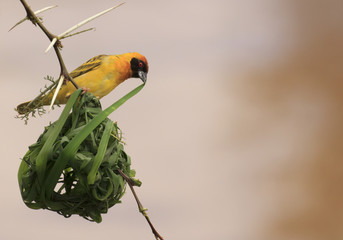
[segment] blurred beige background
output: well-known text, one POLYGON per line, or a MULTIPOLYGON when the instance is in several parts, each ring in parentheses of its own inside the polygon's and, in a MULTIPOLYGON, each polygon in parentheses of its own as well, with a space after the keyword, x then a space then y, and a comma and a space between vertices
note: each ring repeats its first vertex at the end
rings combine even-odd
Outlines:
MULTIPOLYGON (((165 239, 299 240, 343 239, 343 192, 342 133, 343 69, 343 1, 291 0, 287 1, 255 0, 231 1, 227 0, 195 1, 130 0, 123 6, 84 27, 96 26, 96 30, 63 41, 64 48, 62 53, 68 69, 72 70, 91 57, 100 54, 117 54, 136 50, 148 58, 150 66, 147 85, 139 94, 110 116, 123 130, 128 154, 132 156, 133 166, 143 184, 137 191, 153 222, 165 239)), ((8 29, 26 13, 18 0, 0 2, 0 25, 1 111, 1 138, 2 168, 0 179, 2 195, 0 209, 1 239, 74 239, 153 239, 150 229, 138 211, 132 195, 128 190, 123 199, 123 203, 114 207, 104 216, 102 224, 90 223, 77 216, 66 219, 52 212, 43 210, 35 211, 28 208, 22 203, 16 177, 21 158, 50 121, 55 121, 61 109, 36 119, 31 119, 27 126, 15 117, 14 106, 34 97, 45 83, 43 77, 49 74, 57 77, 59 73, 58 63, 53 51, 43 54, 49 42, 40 30, 27 22, 8 33, 8 29)), ((54 33, 59 34, 83 19, 118 3, 110 0, 91 1, 71 0, 28 0, 34 10, 56 4, 58 8, 43 14, 45 25, 54 33)), ((141 82, 133 78, 101 100, 104 108, 141 82)))

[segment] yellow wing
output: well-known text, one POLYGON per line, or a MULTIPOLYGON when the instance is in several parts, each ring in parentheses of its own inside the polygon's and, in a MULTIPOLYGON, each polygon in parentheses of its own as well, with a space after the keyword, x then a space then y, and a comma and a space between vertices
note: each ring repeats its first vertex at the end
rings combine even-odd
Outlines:
POLYGON ((73 79, 74 78, 78 77, 90 71, 97 69, 101 65, 103 58, 104 58, 108 55, 99 55, 97 56, 92 58, 74 70, 70 73, 70 75, 73 79))

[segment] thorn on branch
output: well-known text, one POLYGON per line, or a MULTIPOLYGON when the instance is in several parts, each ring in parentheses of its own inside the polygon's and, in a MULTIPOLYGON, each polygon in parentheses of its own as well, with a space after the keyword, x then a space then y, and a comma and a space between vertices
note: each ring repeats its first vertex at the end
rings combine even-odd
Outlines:
POLYGON ((46 54, 54 45, 57 41, 57 38, 53 38, 53 39, 48 47, 45 51, 46 54))
POLYGON ((92 21, 101 16, 119 7, 124 4, 124 2, 120 4, 105 10, 97 14, 92 16, 85 20, 84 20, 77 24, 73 26, 67 30, 56 37, 57 39, 53 38, 52 41, 49 46, 45 52, 46 53, 53 47, 57 40, 59 40, 64 39, 64 38, 81 33, 88 31, 88 30, 81 31, 75 34, 69 34, 84 25, 91 21, 92 21))
POLYGON ((95 30, 95 28, 88 28, 90 29, 83 30, 72 34, 66 35, 60 39, 63 39, 74 36, 75 35, 83 33, 91 30, 95 30))
POLYGON ((50 112, 51 111, 54 104, 59 91, 61 87, 63 82, 64 82, 64 77, 62 74, 59 79, 59 81, 54 93, 53 98, 52 98, 50 106, 48 111, 50 112))
MULTIPOLYGON (((8 30, 10 31, 22 23, 27 20, 29 20, 36 25, 34 19, 29 17, 30 16, 28 13, 26 17, 22 19, 18 22, 11 28, 8 30)), ((33 13, 36 15, 37 15, 41 13, 56 7, 58 6, 56 5, 52 6, 50 6, 39 10, 33 13)), ((41 21, 42 21, 42 18, 39 17, 38 19, 41 21)))
POLYGON ((124 4, 124 2, 120 4, 103 11, 77 24, 70 28, 62 34, 58 35, 58 39, 60 39, 64 37, 65 36, 78 28, 79 28, 89 22, 94 20, 99 17, 117 8, 124 4))

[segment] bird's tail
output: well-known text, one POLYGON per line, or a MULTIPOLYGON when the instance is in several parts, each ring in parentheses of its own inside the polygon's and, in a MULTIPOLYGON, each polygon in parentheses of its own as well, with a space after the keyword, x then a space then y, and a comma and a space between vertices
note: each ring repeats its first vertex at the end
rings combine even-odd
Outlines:
POLYGON ((42 100, 44 99, 39 99, 34 102, 30 101, 20 104, 17 106, 16 111, 17 111, 19 115, 22 115, 31 112, 31 111, 44 105, 46 105, 42 100))

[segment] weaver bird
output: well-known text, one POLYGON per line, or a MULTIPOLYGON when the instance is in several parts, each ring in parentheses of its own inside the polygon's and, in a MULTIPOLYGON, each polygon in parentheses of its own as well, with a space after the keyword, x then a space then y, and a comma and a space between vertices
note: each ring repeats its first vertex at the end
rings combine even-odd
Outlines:
MULTIPOLYGON (((91 93, 99 99, 105 96, 121 83, 130 78, 140 78, 145 83, 147 79, 148 67, 148 63, 145 57, 138 53, 126 53, 119 55, 99 55, 89 60, 73 71, 70 74, 74 81, 79 87, 87 90, 87 92, 91 93)), ((49 105, 52 99, 54 91, 47 96, 43 96, 30 105, 31 101, 26 102, 18 105, 16 110, 20 114, 24 114, 29 112, 36 108, 46 105, 49 105)), ((65 104, 70 96, 76 89, 70 81, 63 84, 57 95, 56 100, 57 104, 65 104)))

